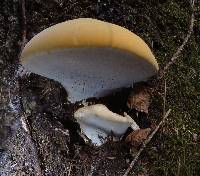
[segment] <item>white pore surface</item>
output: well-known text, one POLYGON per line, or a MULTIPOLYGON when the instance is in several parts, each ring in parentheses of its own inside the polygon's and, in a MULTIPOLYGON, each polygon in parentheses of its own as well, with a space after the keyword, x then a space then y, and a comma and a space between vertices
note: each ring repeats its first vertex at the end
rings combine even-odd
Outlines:
POLYGON ((109 135, 100 129, 96 128, 95 128, 89 125, 82 123, 81 122, 80 127, 82 131, 91 141, 91 142, 97 146, 99 146, 103 144, 104 142, 105 144, 106 138, 109 135))
POLYGON ((153 66, 143 59, 139 59, 130 53, 122 50, 110 48, 71 48, 67 49, 59 50, 37 54, 31 57, 25 61, 24 65, 27 70, 38 74, 55 80, 59 82, 64 86, 68 93, 68 100, 73 103, 77 101, 89 98, 96 97, 100 97, 105 95, 111 91, 119 88, 132 86, 133 83, 145 80, 155 74, 156 70, 153 66))
POLYGON ((124 117, 109 110, 105 105, 100 104, 97 104, 85 107, 84 107, 77 110, 74 115, 80 125, 81 128, 85 135, 90 139, 91 139, 94 144, 98 145, 102 144, 105 140, 102 139, 104 138, 112 132, 114 136, 118 137, 125 133, 128 127, 129 127, 133 124, 135 124, 134 120, 129 116, 124 117))

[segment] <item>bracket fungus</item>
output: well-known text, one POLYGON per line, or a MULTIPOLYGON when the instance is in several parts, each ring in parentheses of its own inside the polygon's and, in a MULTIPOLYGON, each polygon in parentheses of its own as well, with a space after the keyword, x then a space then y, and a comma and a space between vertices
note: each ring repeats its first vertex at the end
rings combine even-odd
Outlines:
MULTIPOLYGON (((104 96, 112 91, 125 87, 131 87, 134 83, 146 80, 157 73, 158 69, 158 65, 156 60, 150 49, 144 41, 138 36, 126 29, 117 25, 90 18, 81 18, 79 19, 71 20, 57 24, 46 29, 35 36, 29 41, 23 50, 21 56, 21 61, 26 70, 60 82, 66 90, 68 94, 68 100, 72 103, 94 97, 98 98, 104 96)), ((100 115, 106 128, 111 125, 110 129, 114 128, 112 120, 108 119, 115 116, 110 112, 104 113, 106 107, 99 107, 105 109, 101 112, 104 114, 95 116, 97 122, 100 115), (105 114, 109 114, 108 118, 105 114)), ((116 118, 118 116, 120 120, 114 119, 121 123, 126 119, 130 127, 130 119, 115 114, 116 118)), ((120 135, 128 125, 118 125, 120 135)), ((75 116, 82 110, 83 109, 76 111, 75 116)), ((100 113, 99 109, 97 114, 100 113)))
POLYGON ((158 65, 151 51, 145 42, 141 38, 124 28, 117 25, 93 19, 85 18, 81 18, 79 19, 71 20, 58 24, 46 29, 38 34, 29 41, 22 52, 21 57, 22 63, 27 70, 55 80, 59 82, 64 86, 68 93, 68 97, 69 101, 74 102, 93 97, 98 97, 103 96, 107 93, 115 89, 132 86, 133 83, 146 80, 157 72, 158 68, 158 65))
POLYGON ((109 110, 105 105, 99 104, 89 106, 78 109, 75 113, 74 116, 77 120, 84 134, 90 139, 97 145, 102 145, 100 144, 104 143, 104 139, 112 132, 114 136, 119 137, 125 133, 127 129, 127 128, 131 126, 133 130, 137 130, 140 129, 139 127, 130 116, 126 115, 124 117, 109 110))

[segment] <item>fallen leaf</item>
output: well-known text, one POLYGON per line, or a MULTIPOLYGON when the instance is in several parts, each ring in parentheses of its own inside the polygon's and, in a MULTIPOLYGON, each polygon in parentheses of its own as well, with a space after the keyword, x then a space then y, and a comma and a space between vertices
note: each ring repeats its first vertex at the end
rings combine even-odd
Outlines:
POLYGON ((125 142, 132 145, 132 146, 136 148, 144 142, 144 141, 148 136, 151 130, 150 128, 145 128, 147 129, 140 129, 136 130, 131 133, 126 137, 125 142))
POLYGON ((150 105, 150 99, 152 91, 151 87, 150 87, 144 83, 139 83, 135 85, 134 85, 133 89, 131 93, 128 98, 127 105, 130 109, 134 109, 140 112, 143 112, 148 113, 149 103, 150 105))

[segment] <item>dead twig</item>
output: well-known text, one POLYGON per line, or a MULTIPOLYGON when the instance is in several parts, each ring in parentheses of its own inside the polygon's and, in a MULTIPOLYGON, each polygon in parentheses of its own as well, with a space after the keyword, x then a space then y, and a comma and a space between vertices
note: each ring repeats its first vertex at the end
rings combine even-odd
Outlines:
POLYGON ((171 109, 169 109, 166 113, 166 108, 165 110, 166 106, 166 80, 165 82, 164 92, 163 103, 163 117, 159 124, 157 126, 154 130, 144 142, 142 146, 138 152, 135 156, 134 160, 131 162, 128 168, 123 176, 127 176, 131 170, 134 166, 138 159, 140 155, 146 147, 147 145, 151 140, 157 132, 161 126, 165 121, 166 119, 169 115, 171 111, 171 109))
POLYGON ((190 20, 190 24, 187 35, 186 36, 184 39, 183 43, 180 46, 173 55, 171 59, 170 58, 170 62, 167 63, 162 70, 161 69, 158 75, 158 79, 162 79, 167 72, 168 70, 178 59, 182 50, 183 50, 189 39, 190 38, 193 31, 194 23, 195 19, 194 14, 194 8, 195 0, 190 0, 190 4, 192 11, 191 17, 190 20))
POLYGON ((68 176, 71 176, 72 164, 71 162, 70 164, 68 174, 68 176))
POLYGON ((151 140, 161 126, 169 115, 171 111, 171 109, 169 109, 165 115, 162 120, 151 134, 145 141, 140 149, 136 155, 134 159, 131 163, 123 176, 127 176, 128 174, 134 166, 143 150, 147 147, 146 146, 151 140))

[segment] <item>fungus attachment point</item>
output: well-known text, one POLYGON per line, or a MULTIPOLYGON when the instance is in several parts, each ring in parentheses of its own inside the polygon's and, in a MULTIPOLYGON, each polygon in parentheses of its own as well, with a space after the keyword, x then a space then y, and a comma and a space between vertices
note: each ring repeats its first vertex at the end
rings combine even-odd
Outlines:
POLYGON ((142 39, 133 33, 124 28, 117 25, 89 18, 82 18, 64 22, 53 26, 41 32, 28 42, 21 54, 21 61, 23 65, 27 70, 54 80, 58 81, 64 86, 68 93, 68 100, 73 103, 85 99, 95 97, 100 97, 115 89, 126 87, 131 87, 133 83, 147 80, 150 77, 157 73, 158 69, 158 65, 150 49, 142 39))
POLYGON ((134 130, 140 129, 139 128, 132 118, 130 116, 126 115, 124 117, 111 111, 105 106, 101 104, 95 104, 97 105, 93 105, 81 108, 76 111, 74 115, 80 125, 80 127, 83 132, 94 144, 99 146, 105 142, 105 138, 112 133, 115 137, 119 137, 125 133, 128 127, 131 127, 133 123, 134 125, 134 130))

